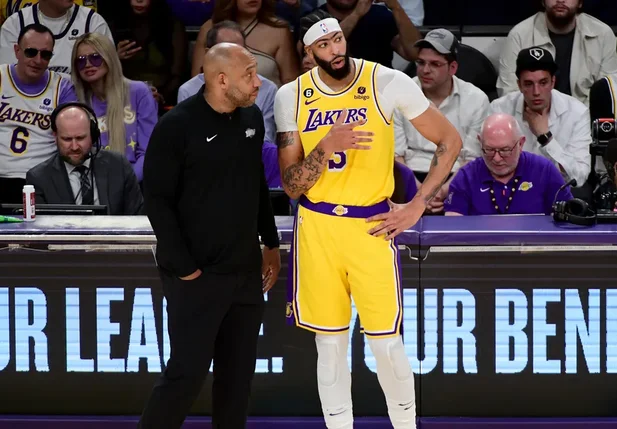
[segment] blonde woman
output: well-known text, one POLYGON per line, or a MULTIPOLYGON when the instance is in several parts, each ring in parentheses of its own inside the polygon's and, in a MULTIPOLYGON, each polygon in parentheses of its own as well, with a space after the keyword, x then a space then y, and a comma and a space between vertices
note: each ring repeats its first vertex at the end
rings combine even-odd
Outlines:
POLYGON ((97 33, 90 33, 82 36, 75 43, 72 54, 72 78, 78 99, 92 107, 96 114, 101 132, 101 146, 106 149, 125 154, 132 165, 139 182, 142 182, 144 156, 151 133, 158 119, 158 108, 147 83, 124 78, 121 65, 114 45, 108 38, 97 33))

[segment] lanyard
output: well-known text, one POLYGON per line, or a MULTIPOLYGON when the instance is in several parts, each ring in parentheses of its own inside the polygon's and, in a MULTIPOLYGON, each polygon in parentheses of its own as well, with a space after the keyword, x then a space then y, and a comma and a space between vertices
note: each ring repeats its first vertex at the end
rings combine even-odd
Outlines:
POLYGON ((494 182, 491 182, 490 187, 490 195, 491 201, 494 207, 499 214, 506 214, 509 210, 512 201, 515 193, 518 188, 519 179, 515 177, 513 186, 510 190, 510 194, 508 198, 506 206, 503 212, 499 209, 495 195, 494 186, 494 182))

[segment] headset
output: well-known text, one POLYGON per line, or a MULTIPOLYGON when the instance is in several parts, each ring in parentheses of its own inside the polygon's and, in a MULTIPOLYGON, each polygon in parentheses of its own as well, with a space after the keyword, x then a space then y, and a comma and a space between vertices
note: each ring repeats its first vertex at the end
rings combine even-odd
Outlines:
POLYGON ((552 209, 553 213, 553 218, 555 222, 565 222, 581 226, 591 226, 597 224, 597 216, 595 211, 591 209, 590 205, 586 201, 576 198, 571 199, 567 201, 557 201, 557 198, 560 192, 568 186, 576 186, 576 179, 572 179, 560 187, 556 193, 552 209))
POLYGON ((96 150, 95 155, 101 150, 101 143, 100 139, 101 135, 98 122, 94 110, 89 106, 84 103, 78 102, 67 102, 57 106, 52 113, 50 118, 52 131, 57 133, 57 125, 56 123, 58 115, 64 110, 71 107, 77 107, 82 109, 88 115, 90 123, 90 134, 93 146, 96 150))

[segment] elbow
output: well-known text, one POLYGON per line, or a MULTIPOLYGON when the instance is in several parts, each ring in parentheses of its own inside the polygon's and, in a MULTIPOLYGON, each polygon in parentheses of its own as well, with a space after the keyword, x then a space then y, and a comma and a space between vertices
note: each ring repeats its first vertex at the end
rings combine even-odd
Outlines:
POLYGON ((293 189, 287 185, 283 184, 283 188, 286 194, 290 199, 291 200, 296 200, 300 198, 302 196, 303 192, 299 190, 293 189))

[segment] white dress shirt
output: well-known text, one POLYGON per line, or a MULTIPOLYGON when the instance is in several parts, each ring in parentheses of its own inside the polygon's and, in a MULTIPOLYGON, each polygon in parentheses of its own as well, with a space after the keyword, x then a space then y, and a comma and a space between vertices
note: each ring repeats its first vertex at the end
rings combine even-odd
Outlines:
POLYGON ((539 144, 528 123, 523 120, 523 112, 524 98, 522 92, 514 92, 495 100, 491 104, 491 113, 504 113, 514 116, 520 125, 526 140, 523 149, 529 152, 545 156, 553 161, 557 166, 561 165, 565 180, 576 179, 578 187, 582 186, 587 180, 591 167, 591 156, 589 150, 591 142, 591 132, 589 110, 583 103, 574 98, 553 89, 551 95, 551 106, 549 114, 549 129, 553 136, 552 140, 544 147, 539 144))
MULTIPOLYGON (((77 166, 64 162, 65 167, 68 175, 70 185, 73 193, 74 199, 74 203, 77 205, 82 205, 81 180, 81 173, 75 169, 77 166)), ((91 185, 94 191, 94 205, 99 205, 98 191, 96 185, 92 172, 89 169, 87 173, 90 179, 91 185)), ((90 159, 88 159, 82 164, 89 168, 90 166, 90 159)))
MULTIPOLYGON (((488 114, 490 104, 487 95, 481 90, 472 84, 453 76, 453 88, 451 93, 438 107, 442 114, 452 123, 459 133, 463 142, 463 147, 452 171, 456 171, 467 162, 481 156, 481 150, 478 138, 482 124, 488 114)), ((394 118, 394 125, 397 157, 404 157, 406 165, 415 172, 428 172, 433 157, 437 146, 423 137, 409 121, 403 119, 402 115, 397 111, 394 118)), ((419 78, 415 76, 413 80, 420 86, 419 78)))
MULTIPOLYGON (((594 82, 609 74, 617 73, 617 63, 616 38, 611 28, 599 20, 585 13, 577 14, 571 62, 570 77, 571 94, 583 103, 588 104, 589 91, 594 82)), ((510 32, 503 47, 500 59, 499 76, 497 87, 500 95, 518 91, 517 80, 515 73, 517 56, 522 49, 537 46, 546 49, 555 57, 556 49, 550 37, 544 12, 540 12, 516 25, 510 32)))

